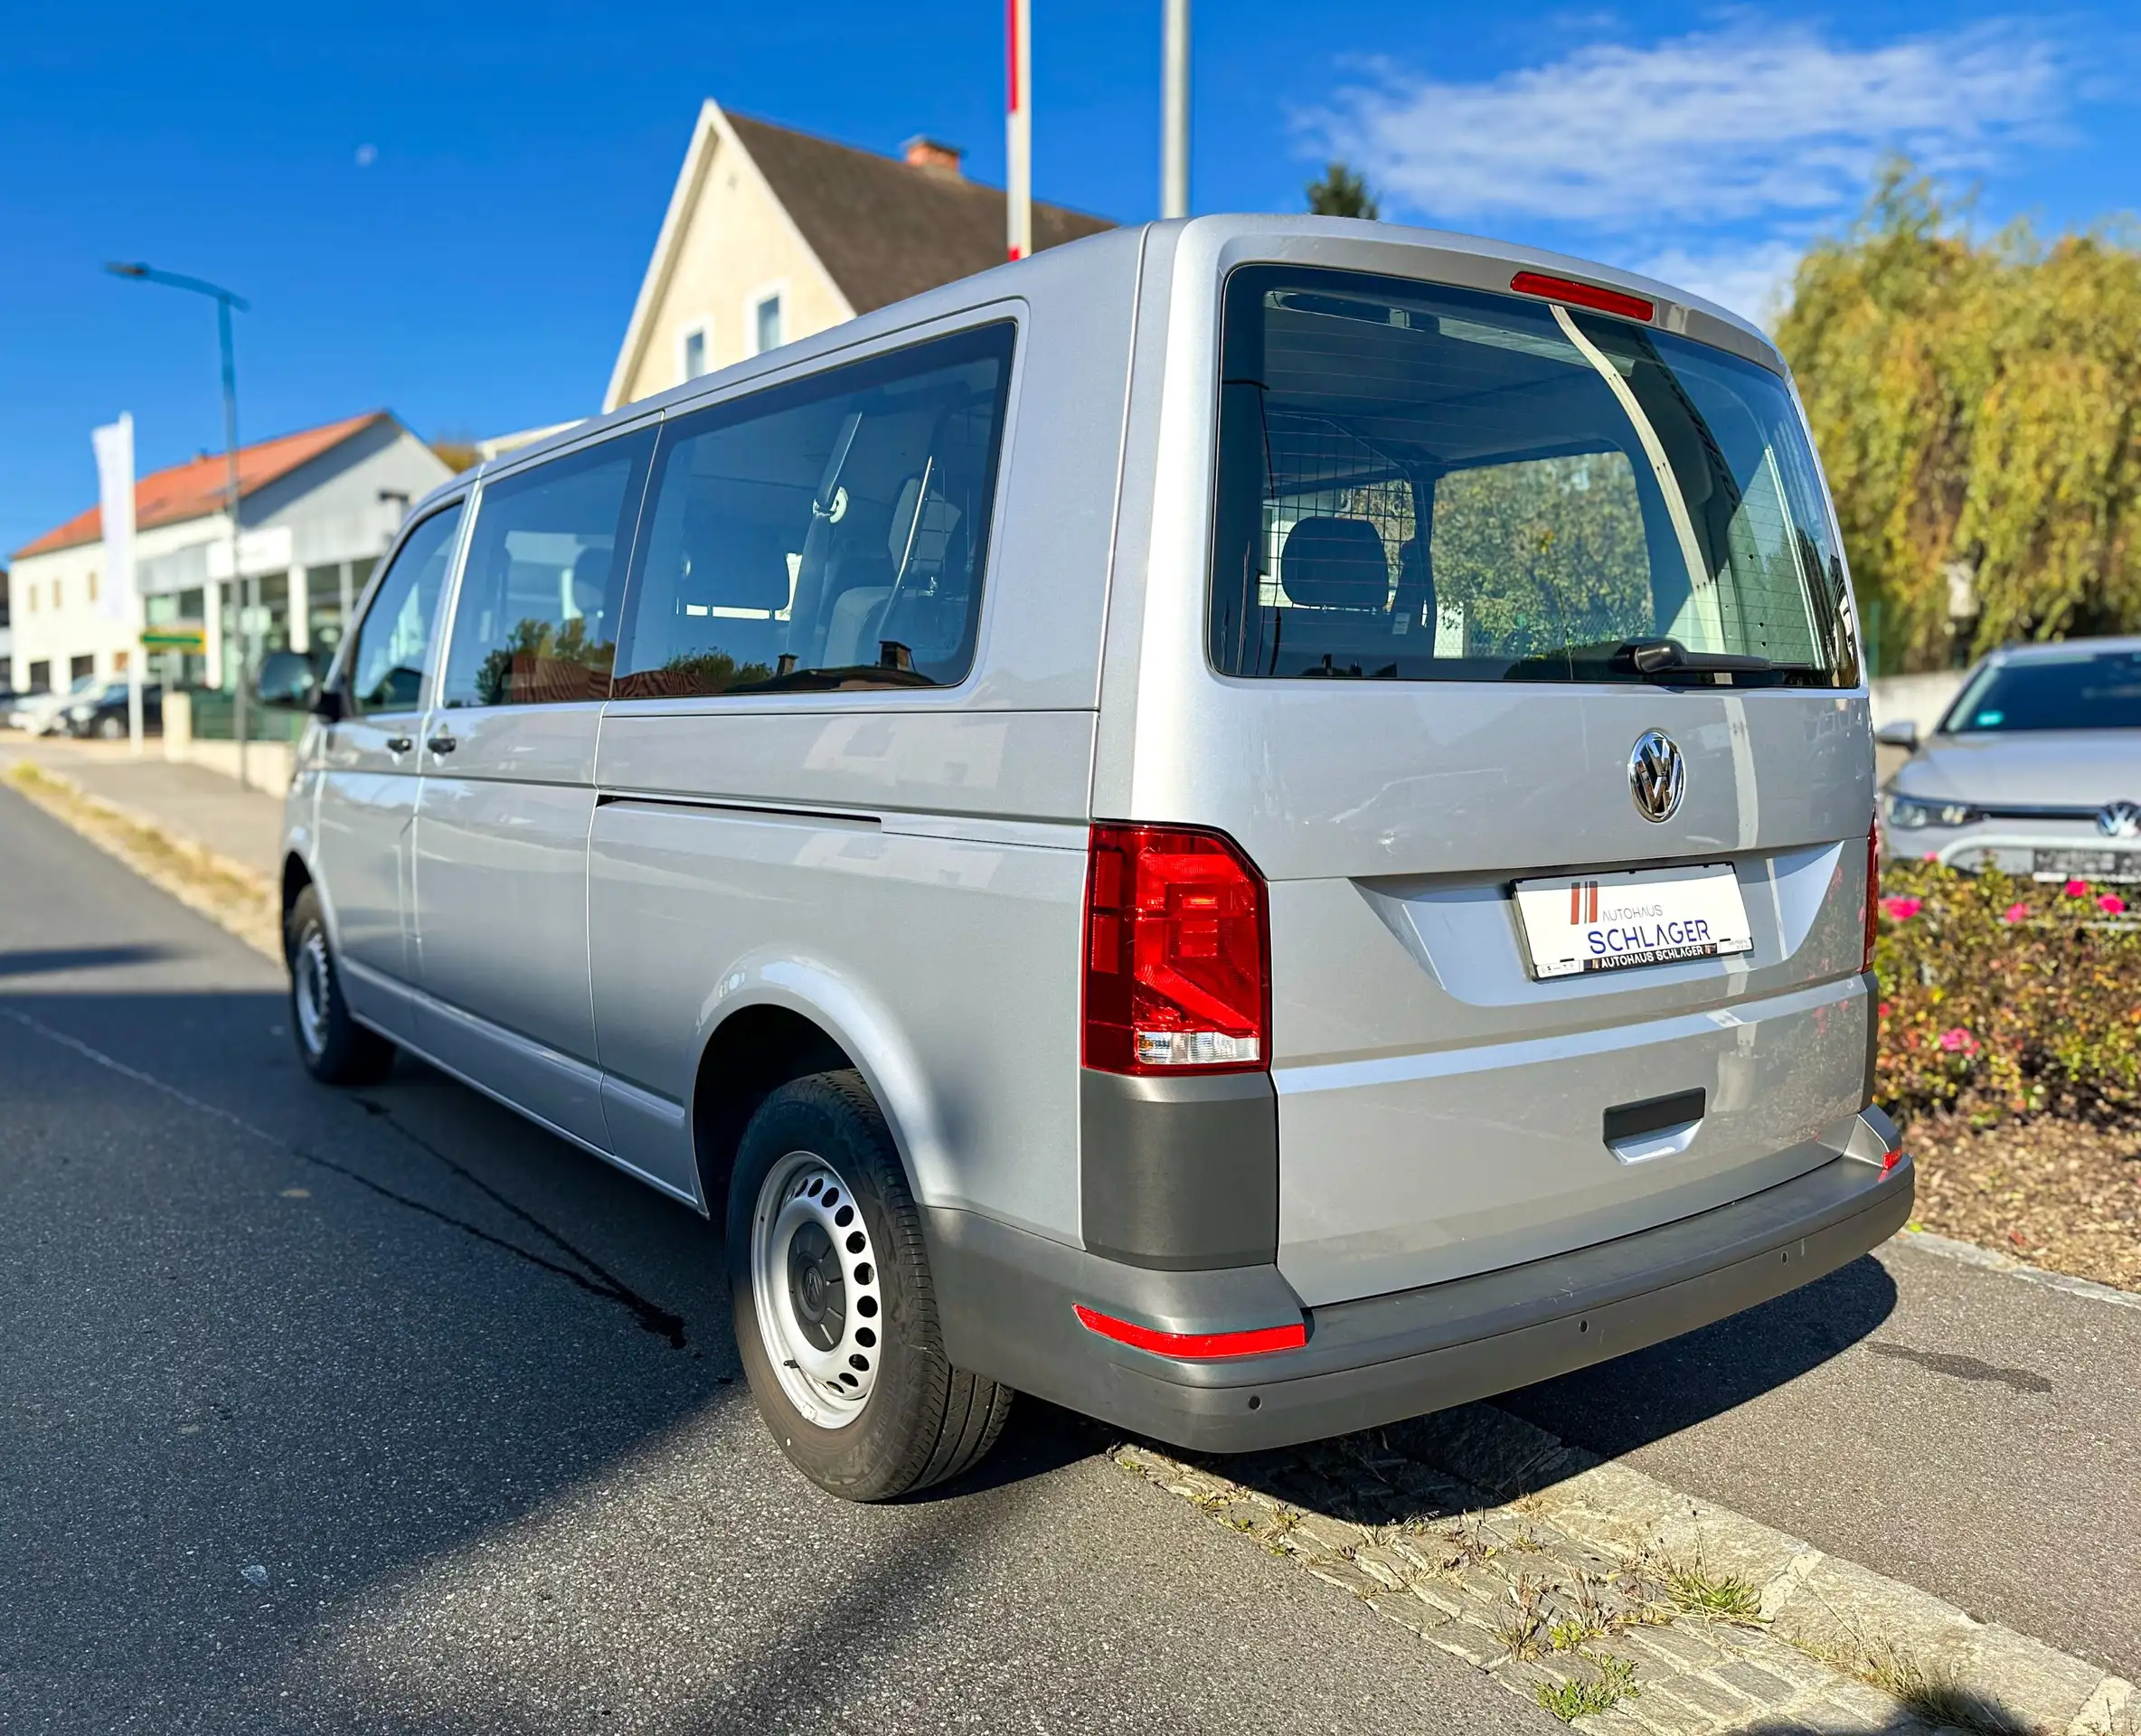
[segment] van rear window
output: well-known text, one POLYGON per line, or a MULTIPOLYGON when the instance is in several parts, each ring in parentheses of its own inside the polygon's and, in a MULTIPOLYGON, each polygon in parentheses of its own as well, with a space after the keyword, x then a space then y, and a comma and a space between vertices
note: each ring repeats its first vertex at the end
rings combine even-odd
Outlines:
POLYGON ((1557 304, 1351 272, 1246 266, 1228 278, 1224 319, 1209 653, 1219 672, 1241 676, 1423 680, 1636 681, 1658 669, 1661 640, 1734 666, 1674 678, 1847 687, 1858 681, 1843 562, 1834 542, 1814 456, 1789 388, 1761 366, 1673 335, 1557 304))

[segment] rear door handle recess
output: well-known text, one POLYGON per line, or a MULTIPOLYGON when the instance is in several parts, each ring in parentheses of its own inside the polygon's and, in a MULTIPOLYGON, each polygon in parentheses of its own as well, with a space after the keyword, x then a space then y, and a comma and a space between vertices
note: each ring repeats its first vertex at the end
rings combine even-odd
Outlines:
POLYGON ((457 746, 457 739, 448 734, 439 734, 429 739, 427 745, 433 753, 442 755, 451 753, 457 746))
POLYGON ((1625 1163, 1675 1154, 1687 1148, 1706 1112, 1706 1090, 1700 1088, 1665 1096, 1629 1102, 1605 1109, 1602 1120, 1603 1141, 1617 1158, 1625 1163))
POLYGON ((406 736, 393 736, 386 739, 384 745, 391 753, 399 754, 409 751, 413 745, 412 740, 406 736))

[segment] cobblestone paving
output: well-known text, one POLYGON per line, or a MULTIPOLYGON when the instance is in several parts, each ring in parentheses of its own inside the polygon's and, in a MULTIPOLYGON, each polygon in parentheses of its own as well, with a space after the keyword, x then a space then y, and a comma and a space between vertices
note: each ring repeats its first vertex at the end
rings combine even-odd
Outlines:
MULTIPOLYGON (((1534 1492, 1504 1500, 1437 1466, 1414 1439, 1434 1419, 1295 1448, 1192 1464, 1138 1443, 1118 1447, 1117 1461, 1419 1635, 1596 1736, 1935 1736, 1951 1730, 2141 1736, 2127 1684, 2106 1679, 2088 1703, 2070 1696, 2052 1724, 1966 1690, 1964 1675, 1941 1663, 1927 1666, 1845 1611, 1839 1618, 1855 1643, 1834 1651, 1885 1688, 1860 1677, 1779 1635, 1762 1603, 1778 1599, 1777 1585, 1742 1577, 1709 1554, 1701 1528, 1667 1526, 1633 1550, 1578 1537, 1548 1516, 1552 1504, 1534 1492)), ((1489 1407, 1469 1407, 1511 1425, 1489 1407)))

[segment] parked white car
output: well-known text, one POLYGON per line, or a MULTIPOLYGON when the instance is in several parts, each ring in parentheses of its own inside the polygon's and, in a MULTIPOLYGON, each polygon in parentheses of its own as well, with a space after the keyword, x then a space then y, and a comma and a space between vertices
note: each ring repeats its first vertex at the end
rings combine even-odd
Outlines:
POLYGON ((25 696, 7 716, 8 726, 33 735, 64 733, 69 705, 89 697, 102 686, 100 678, 92 674, 80 677, 67 689, 25 696))
POLYGON ((1884 724, 1878 740, 1912 753, 1883 792, 1882 832, 1889 854, 1934 858, 1959 869, 1992 868, 2042 881, 2141 882, 2141 637, 2010 646, 1992 654, 1973 669, 1937 728, 1921 737, 1915 722, 1884 724))

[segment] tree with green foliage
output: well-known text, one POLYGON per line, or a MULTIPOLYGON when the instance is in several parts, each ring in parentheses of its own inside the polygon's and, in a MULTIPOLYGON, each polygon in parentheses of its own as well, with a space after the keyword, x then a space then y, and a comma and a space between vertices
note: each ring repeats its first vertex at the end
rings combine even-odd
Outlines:
POLYGON ((1306 184, 1306 193, 1311 214, 1374 220, 1379 217, 1379 203, 1363 176, 1340 161, 1329 162, 1322 177, 1306 184))
POLYGON ((2141 250, 2127 230, 2105 227, 2043 242, 2023 222, 1982 241, 1969 235, 1967 205, 1946 199, 1935 183, 1900 161, 1885 168, 1863 214, 1846 233, 1819 244, 1802 259, 1777 337, 1795 373, 1833 489, 1863 609, 1878 619, 1882 669, 1933 668, 2015 638, 2049 638, 2133 629, 2141 624, 2141 250))

